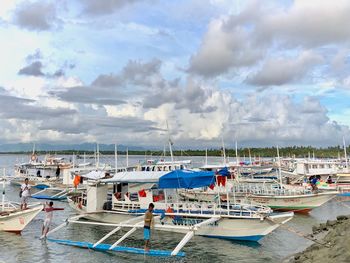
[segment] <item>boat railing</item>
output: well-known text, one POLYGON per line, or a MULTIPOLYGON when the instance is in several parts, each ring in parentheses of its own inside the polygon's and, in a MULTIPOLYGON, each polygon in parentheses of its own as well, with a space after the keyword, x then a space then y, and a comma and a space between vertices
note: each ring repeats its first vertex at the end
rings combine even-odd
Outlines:
POLYGON ((289 189, 281 187, 277 188, 278 187, 271 187, 254 185, 248 184, 249 185, 243 184, 239 184, 241 185, 234 185, 231 189, 232 192, 246 194, 270 195, 279 195, 277 196, 294 195, 309 194, 312 192, 308 189, 289 189))
MULTIPOLYGON (((254 204, 253 202, 245 203, 234 203, 230 204, 224 203, 220 205, 215 203, 197 202, 177 202, 175 203, 164 203, 158 204, 161 206, 156 206, 155 210, 159 209, 165 211, 165 213, 177 214, 181 214, 210 215, 225 215, 243 217, 249 217, 260 216, 261 213, 269 213, 272 211, 261 205, 254 204)), ((142 213, 144 211, 139 211, 146 209, 147 205, 140 202, 130 201, 119 201, 113 203, 113 209, 119 210, 130 211, 142 213)))

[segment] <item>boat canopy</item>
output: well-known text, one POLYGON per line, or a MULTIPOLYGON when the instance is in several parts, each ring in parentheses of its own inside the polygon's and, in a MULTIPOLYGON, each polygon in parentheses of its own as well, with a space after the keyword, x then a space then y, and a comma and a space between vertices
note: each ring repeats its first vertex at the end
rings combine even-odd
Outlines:
POLYGON ((129 172, 125 171, 126 172, 120 172, 116 173, 113 177, 109 179, 104 179, 100 182, 109 183, 158 183, 160 177, 170 172, 165 171, 133 171, 129 172))
POLYGON ((196 188, 201 187, 208 186, 215 183, 215 176, 214 172, 186 170, 175 170, 170 172, 168 171, 159 171, 155 172, 151 171, 146 172, 144 171, 120 172, 114 175, 113 178, 100 180, 102 181, 100 182, 109 183, 157 183, 159 188, 163 189, 166 188, 196 188))
POLYGON ((98 180, 104 177, 105 177, 106 171, 98 170, 94 170, 96 171, 92 171, 86 174, 81 175, 81 177, 82 177, 93 180, 98 180))
POLYGON ((193 188, 197 188, 201 187, 208 186, 215 183, 215 176, 214 172, 210 171, 203 171, 183 170, 175 170, 170 172, 163 176, 159 180, 159 188, 163 189, 168 188, 187 188, 185 189, 193 188))

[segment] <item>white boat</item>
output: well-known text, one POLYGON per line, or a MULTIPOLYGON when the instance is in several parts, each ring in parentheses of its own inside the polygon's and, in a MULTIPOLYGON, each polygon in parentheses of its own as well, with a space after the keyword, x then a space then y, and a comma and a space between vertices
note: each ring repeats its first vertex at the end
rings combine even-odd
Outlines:
POLYGON ((1 211, 0 214, 0 231, 5 231, 10 232, 19 233, 43 210, 43 205, 39 203, 30 205, 28 207, 26 210, 20 210, 20 208, 14 204, 8 202, 4 204, 6 205, 0 207, 1 211))
POLYGON ((183 246, 195 235, 233 240, 257 241, 294 217, 292 212, 286 213, 274 214, 270 208, 261 205, 235 204, 228 202, 224 204, 216 203, 180 202, 175 189, 192 187, 196 188, 211 184, 214 179, 214 173, 183 170, 176 170, 171 172, 131 172, 117 173, 113 178, 104 180, 99 183, 94 182, 88 185, 86 193, 81 197, 69 199, 69 204, 81 215, 67 219, 67 223, 100 225, 113 227, 112 231, 94 243, 57 239, 51 238, 52 234, 67 224, 65 223, 50 232, 48 240, 63 244, 101 250, 130 252, 130 248, 135 253, 145 253, 159 255, 160 251, 146 252, 142 249, 121 247, 118 245, 128 236, 138 229, 143 228, 144 214, 148 207, 149 203, 153 202, 155 206, 154 212, 155 218, 154 230, 173 232, 185 234, 184 238, 172 252, 161 252, 165 255, 177 256, 183 246), (101 243, 122 228, 127 228, 128 232, 117 240, 113 245, 101 243), (107 184, 115 184, 110 207, 106 210, 108 188, 107 184), (154 189, 153 184, 158 184, 158 188, 154 189), (90 221, 80 221, 81 217, 90 221), (143 188, 148 184, 150 188, 143 188))
POLYGON ((19 204, 13 202, 5 201, 5 185, 3 181, 3 188, 2 201, 0 204, 0 231, 3 231, 19 233, 30 223, 43 208, 43 205, 39 203, 31 204, 28 205, 27 209, 21 211, 19 204))
MULTIPOLYGON (((229 197, 231 201, 238 200, 246 200, 265 205, 276 211, 290 211, 302 213, 307 213, 313 209, 321 206, 338 195, 339 191, 331 191, 314 193, 307 190, 300 191, 284 189, 270 189, 259 187, 255 187, 251 184, 233 188, 230 192, 229 197)), ((181 195, 186 198, 191 200, 206 201, 210 201, 216 198, 227 199, 225 191, 210 190, 204 191, 189 190, 181 192, 181 195)))
MULTIPOLYGON (((150 202, 154 202, 155 206, 154 214, 156 215, 155 230, 168 231, 187 234, 170 255, 176 255, 183 246, 195 235, 228 239, 256 241, 274 230, 280 225, 288 221, 293 217, 293 213, 277 214, 272 214, 272 210, 266 207, 260 206, 243 205, 226 203, 226 205, 211 203, 177 202, 175 191, 157 189, 153 191, 149 190, 140 190, 136 196, 129 191, 129 183, 155 184, 159 182, 159 187, 169 184, 183 187, 183 184, 189 183, 189 178, 196 172, 182 171, 174 171, 169 173, 157 172, 120 173, 116 175, 112 179, 102 180, 106 183, 118 183, 117 190, 112 196, 112 206, 110 211, 102 210, 105 204, 108 185, 94 183, 88 186, 86 196, 81 199, 69 200, 71 206, 82 213, 79 217, 95 221, 91 222, 80 221, 75 218, 67 220, 71 223, 106 225, 116 227, 112 233, 89 247, 97 249, 103 240, 122 228, 131 228, 132 232, 142 227, 144 213, 150 202)), ((196 182, 201 186, 212 182, 214 174, 209 175, 205 180, 202 175, 196 182)), ((107 250, 112 250, 126 237, 124 236, 113 245, 107 246, 107 250)), ((73 241, 64 241, 60 240, 60 244, 81 245, 81 243, 73 241)))

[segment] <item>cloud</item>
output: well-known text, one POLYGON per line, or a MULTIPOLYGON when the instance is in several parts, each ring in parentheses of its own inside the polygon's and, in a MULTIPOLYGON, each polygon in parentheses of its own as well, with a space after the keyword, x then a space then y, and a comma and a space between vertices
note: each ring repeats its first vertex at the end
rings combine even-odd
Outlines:
POLYGON ((322 57, 318 55, 311 52, 305 51, 296 58, 276 58, 268 60, 264 63, 261 69, 257 72, 249 76, 246 82, 250 84, 259 86, 280 85, 297 81, 300 83, 304 76, 308 75, 309 71, 316 65, 321 63, 323 61, 322 57))
MULTIPOLYGON (((222 16, 211 21, 198 49, 191 57, 189 63, 189 72, 206 77, 214 77, 227 74, 234 70, 245 69, 249 71, 254 69, 275 54, 284 54, 284 56, 302 52, 305 49, 314 49, 315 53, 322 53, 322 48, 332 48, 336 45, 348 46, 350 39, 350 28, 346 26, 350 21, 348 14, 350 10, 350 1, 340 0, 335 4, 330 1, 318 1, 314 0, 308 1, 297 0, 286 6, 281 6, 281 3, 277 3, 265 5, 258 1, 250 1, 246 3, 244 9, 237 14, 222 16)), ((292 76, 285 76, 280 80, 276 79, 273 83, 279 85, 292 76)), ((328 59, 323 63, 327 64, 331 63, 328 59)), ((336 48, 331 52, 337 52, 336 48)))
POLYGON ((29 54, 26 58, 26 62, 28 63, 32 63, 33 61, 37 61, 43 59, 43 57, 42 53, 40 49, 37 49, 33 54, 29 54))
POLYGON ((282 41, 284 45, 302 45, 308 47, 314 47, 342 42, 350 40, 350 28, 343 25, 350 24, 350 18, 348 15, 350 11, 350 2, 345 0, 340 0, 335 4, 330 1, 324 1, 314 0, 308 1, 298 0, 293 2, 291 6, 283 10, 282 8, 275 9, 274 12, 267 15, 262 19, 262 23, 258 24, 256 29, 257 39, 261 41, 269 41, 276 39, 282 41))
POLYGON ((39 31, 43 31, 52 29, 58 26, 61 22, 57 16, 57 9, 54 2, 46 1, 36 1, 38 2, 25 1, 18 5, 15 11, 14 18, 14 22, 19 26, 26 29, 30 30, 39 31))
POLYGON ((55 96, 61 100, 69 102, 80 103, 92 104, 105 105, 115 105, 124 104, 125 101, 116 97, 117 92, 112 89, 104 89, 99 87, 93 86, 77 86, 64 91, 52 92, 49 94, 55 96))
POLYGON ((80 0, 82 5, 83 5, 83 12, 89 15, 106 15, 111 14, 129 5, 139 2, 140 1, 134 0, 106 0, 102 1, 98 0, 80 0))
POLYGON ((2 118, 11 119, 36 120, 45 120, 49 118, 61 118, 70 115, 76 114, 75 110, 63 108, 51 108, 38 106, 33 103, 37 102, 34 100, 22 98, 5 94, 0 96, 0 102, 2 106, 2 111, 1 109, 0 115, 2 118))
MULTIPOLYGON (((68 68, 68 70, 74 69, 75 65, 66 61, 57 69, 51 73, 52 72, 43 72, 44 66, 42 62, 42 61, 46 61, 40 49, 38 49, 32 54, 27 55, 25 59, 28 64, 28 65, 19 70, 18 74, 21 75, 33 76, 38 77, 40 76, 48 78, 58 78, 64 76, 65 76, 65 72, 68 68)), ((50 62, 52 64, 53 64, 51 60, 50 62)))
POLYGON ((238 68, 253 65, 260 60, 263 54, 263 50, 259 47, 255 46, 250 39, 251 37, 250 33, 245 31, 243 27, 237 26, 230 28, 226 27, 227 20, 218 19, 211 22, 208 30, 197 53, 191 56, 190 63, 189 72, 201 75, 207 77, 212 77, 227 72, 234 67, 238 68))
POLYGON ((100 105, 118 105, 126 103, 125 100, 137 94, 138 89, 142 89, 146 88, 150 90, 150 86, 159 85, 159 72, 161 64, 161 60, 154 59, 149 62, 129 61, 120 73, 100 74, 90 85, 82 86, 78 86, 49 93, 64 101, 80 103, 88 103, 100 105))
POLYGON ((176 109, 189 109, 191 113, 206 113, 216 110, 216 105, 206 105, 204 102, 212 96, 212 90, 201 87, 201 84, 196 82, 191 79, 187 79, 185 86, 181 87, 179 80, 170 81, 168 82, 164 80, 163 83, 166 85, 160 85, 153 88, 148 92, 146 94, 143 100, 143 108, 156 108, 164 104, 169 103, 174 104, 176 109))
POLYGON ((42 69, 43 66, 41 62, 39 61, 35 61, 29 65, 19 70, 18 74, 20 75, 37 76, 44 76, 44 72, 43 74, 42 69))

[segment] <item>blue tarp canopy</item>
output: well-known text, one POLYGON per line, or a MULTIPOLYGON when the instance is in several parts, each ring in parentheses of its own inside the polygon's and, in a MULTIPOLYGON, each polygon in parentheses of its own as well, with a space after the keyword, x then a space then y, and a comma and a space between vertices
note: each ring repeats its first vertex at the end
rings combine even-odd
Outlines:
POLYGON ((159 183, 158 187, 162 189, 169 188, 185 188, 187 189, 192 188, 196 188, 208 186, 215 183, 215 176, 214 172, 210 171, 202 171, 182 170, 176 170, 159 177, 159 183))
POLYGON ((218 175, 225 176, 230 176, 230 173, 227 167, 225 167, 223 168, 217 172, 218 175))

